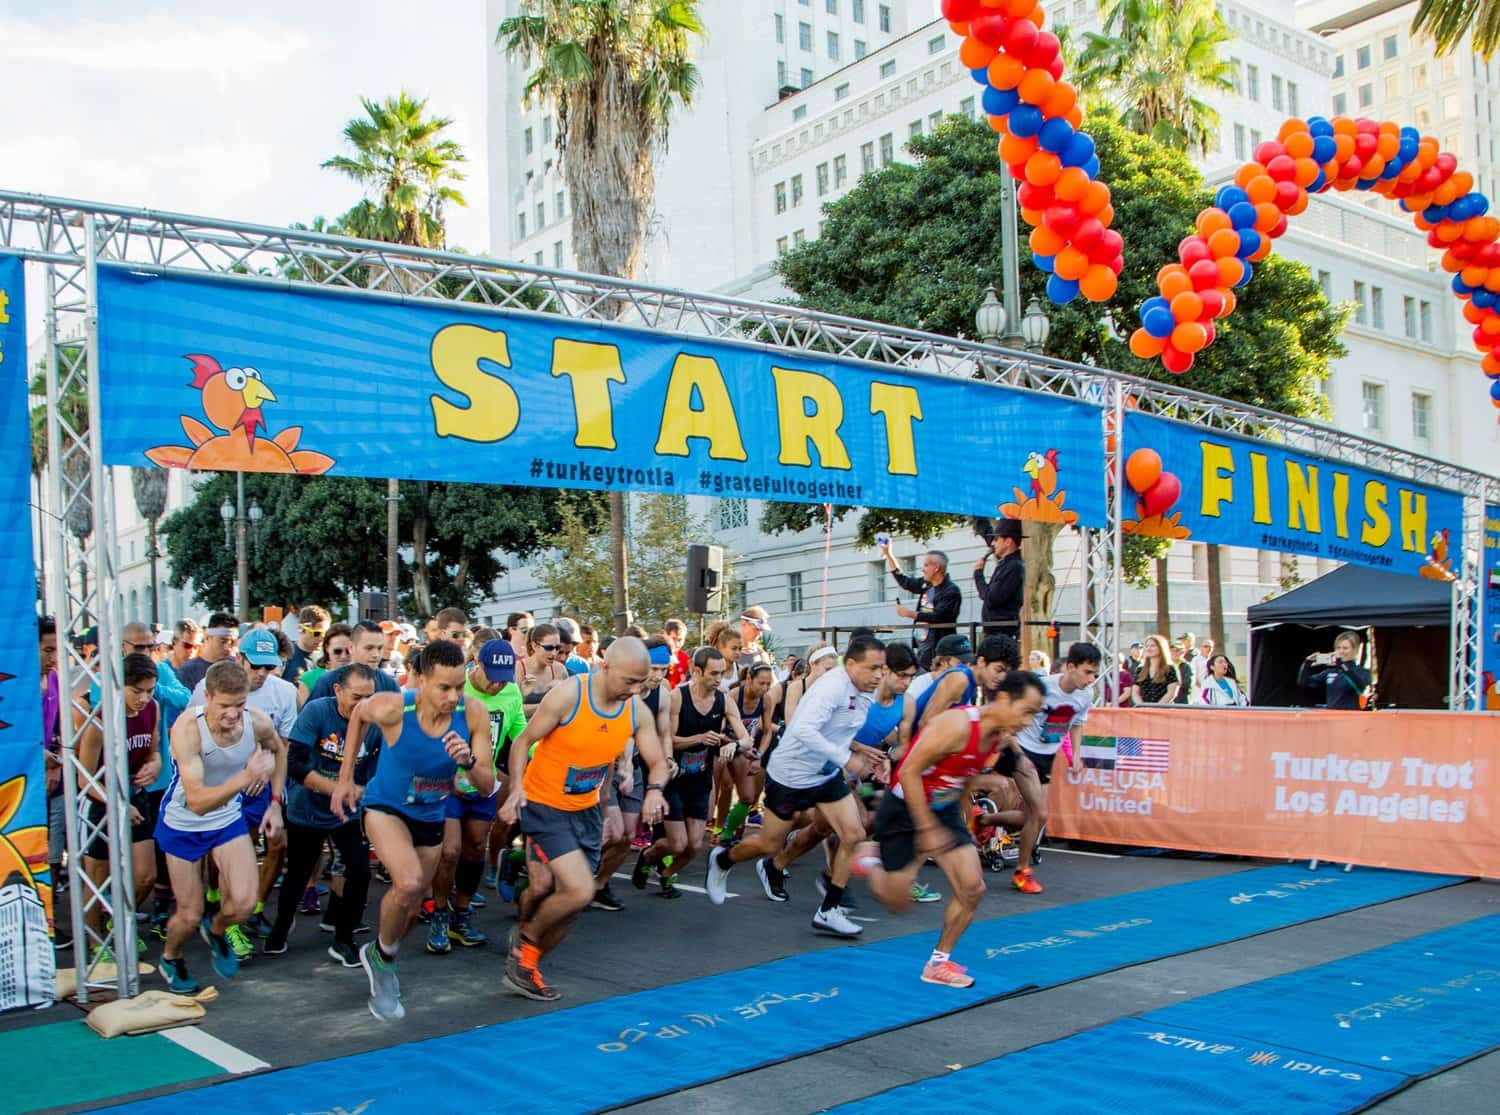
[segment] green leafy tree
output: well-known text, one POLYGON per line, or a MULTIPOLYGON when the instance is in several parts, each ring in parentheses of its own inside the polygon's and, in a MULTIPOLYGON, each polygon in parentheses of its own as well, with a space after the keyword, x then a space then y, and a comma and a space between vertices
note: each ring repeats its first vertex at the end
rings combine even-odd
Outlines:
POLYGON ((1411 26, 1413 34, 1424 34, 1433 38, 1439 54, 1450 53, 1460 45, 1468 32, 1473 31, 1472 47, 1487 62, 1500 44, 1500 0, 1421 0, 1411 26))
POLYGON ((1128 128, 1170 147, 1206 154, 1215 147, 1220 115, 1202 95, 1233 93, 1235 64, 1219 52, 1235 38, 1212 0, 1102 0, 1103 33, 1086 33, 1074 73, 1077 86, 1085 95, 1115 107, 1128 128))
MULTIPOLYGON (((1126 340, 1137 324, 1137 306, 1156 293, 1155 276, 1162 262, 1176 257, 1177 244, 1211 197, 1185 154, 1126 129, 1110 111, 1096 108, 1084 124, 1097 143, 1102 179, 1111 184, 1118 228, 1127 245, 1119 289, 1108 303, 1049 306, 1052 325, 1047 354, 1151 378, 1298 416, 1319 417, 1326 412, 1319 388, 1331 360, 1345 354, 1339 338, 1348 310, 1331 306, 1304 265, 1275 255, 1259 264, 1232 317, 1222 320, 1216 343, 1200 353, 1192 372, 1181 378, 1130 354, 1126 340)), ((914 165, 898 164, 865 176, 853 190, 824 209, 824 233, 780 260, 780 273, 802 307, 957 336, 972 332, 974 310, 1002 272, 999 173, 993 133, 984 125, 952 116, 934 132, 910 142, 914 165)), ((960 516, 863 508, 858 524, 857 541, 867 545, 882 531, 927 539, 964 522, 960 516)), ((769 532, 810 527, 822 519, 821 509, 807 504, 769 503, 761 527, 769 532)), ((1127 574, 1141 584, 1158 543, 1130 539, 1124 557, 1127 574)), ((1044 276, 1026 260, 1021 268, 1023 297, 1044 296, 1044 276)), ((997 491, 1006 491, 1006 478, 996 478, 997 491)), ((840 517, 855 509, 835 507, 840 517)))
MULTIPOLYGON (((523 0, 519 14, 500 23, 496 42, 530 69, 526 98, 546 102, 555 114, 557 142, 570 199, 574 251, 581 271, 632 279, 638 270, 654 204, 656 156, 665 148, 673 112, 691 103, 700 79, 689 55, 693 38, 703 33, 696 0, 523 0)), ((630 574, 625 533, 624 492, 609 493, 610 555, 613 574, 613 617, 606 629, 620 631, 631 622, 630 574)))

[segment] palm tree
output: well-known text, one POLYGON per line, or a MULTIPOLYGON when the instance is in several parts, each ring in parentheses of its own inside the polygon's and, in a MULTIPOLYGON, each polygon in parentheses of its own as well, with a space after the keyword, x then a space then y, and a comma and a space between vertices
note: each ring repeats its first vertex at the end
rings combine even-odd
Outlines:
MULTIPOLYGON (((453 185, 466 177, 459 166, 467 160, 461 145, 443 136, 453 119, 425 116, 427 99, 415 99, 404 90, 382 102, 360 98, 365 115, 349 121, 343 134, 354 154, 335 156, 321 165, 347 175, 366 189, 368 195, 340 218, 337 226, 345 234, 417 247, 444 247, 446 243, 445 211, 448 205, 467 205, 462 193, 453 185)), ((399 481, 388 479, 387 588, 389 615, 396 615, 398 597, 399 481)), ((418 610, 431 613, 431 594, 424 546, 414 549, 413 590, 418 610)))
MULTIPOLYGON (((656 159, 665 147, 673 111, 690 105, 699 83, 697 67, 690 61, 691 36, 703 33, 696 0, 522 0, 519 14, 501 21, 496 41, 512 57, 533 68, 526 85, 526 99, 546 101, 556 116, 557 143, 572 210, 573 246, 580 271, 633 279, 639 267, 653 209, 656 159)), ((616 632, 631 624, 623 493, 609 493, 616 632)), ((616 303, 607 308, 618 314, 624 307, 616 303)))
POLYGON ((1411 25, 1412 34, 1426 34, 1433 38, 1438 54, 1449 53, 1459 46, 1467 32, 1473 31, 1472 48, 1487 61, 1500 45, 1500 0, 1422 0, 1411 25))
POLYGON ((1101 0, 1104 33, 1087 33, 1075 80, 1083 92, 1100 97, 1118 109, 1123 123, 1130 129, 1174 148, 1206 155, 1216 144, 1220 115, 1201 95, 1234 92, 1235 64, 1221 55, 1221 48, 1235 38, 1211 0, 1101 0))

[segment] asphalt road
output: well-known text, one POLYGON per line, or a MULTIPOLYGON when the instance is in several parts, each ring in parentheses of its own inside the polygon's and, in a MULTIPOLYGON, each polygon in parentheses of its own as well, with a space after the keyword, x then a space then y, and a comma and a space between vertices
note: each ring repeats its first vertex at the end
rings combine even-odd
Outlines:
MULTIPOLYGON (((458 949, 440 958, 423 953, 419 925, 408 938, 401 957, 406 1019, 395 1026, 378 1022, 367 1013, 364 974, 335 966, 324 954, 329 937, 317 931, 316 919, 300 916, 286 956, 253 959, 233 982, 214 981, 221 993, 201 1029, 279 1068, 447 1034, 811 951, 844 946, 814 934, 806 924, 816 904, 810 859, 789 880, 792 902, 772 905, 760 893, 752 873, 741 868, 730 880, 735 897, 722 909, 691 891, 672 902, 616 879, 615 891, 628 907, 622 913, 589 912, 546 966, 548 979, 565 994, 557 1005, 537 1004, 507 992, 500 981, 502 948, 458 949)), ((778 1113, 812 1112, 1164 1005, 1339 958, 1500 910, 1500 884, 1473 882, 1014 998, 632 1106, 631 1111, 701 1115, 743 1110, 747 1104, 778 1113)), ((1048 890, 1041 896, 1021 896, 1008 887, 1008 875, 994 875, 981 917, 992 918, 1258 867, 1249 861, 1133 856, 1110 858, 1053 851, 1038 871, 1048 890)), ((1500 1086, 1500 1054, 1488 1055, 1420 1084, 1374 1108, 1387 1115, 1492 1113, 1500 1086)), ((925 905, 898 919, 864 902, 867 941, 937 928, 943 904, 925 905)), ((490 904, 475 920, 499 945, 512 921, 492 891, 490 904)), ((0 1029, 63 1020, 77 1008, 65 1005, 44 1013, 0 1018, 0 1029)), ((213 975, 203 945, 194 941, 186 956, 199 979, 213 975)), ((268 1111, 293 1111, 288 1100, 268 1097, 268 1111)), ((925 879, 941 889, 941 874, 930 867, 925 879)), ((701 865, 688 872, 700 884, 701 865)))

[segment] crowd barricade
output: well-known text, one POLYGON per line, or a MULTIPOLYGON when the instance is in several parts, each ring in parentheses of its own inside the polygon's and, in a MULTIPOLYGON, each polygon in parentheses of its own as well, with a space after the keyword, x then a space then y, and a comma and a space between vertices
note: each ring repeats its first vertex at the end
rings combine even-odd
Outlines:
POLYGON ((1209 709, 1172 707, 1157 709, 1096 709, 1082 727, 1074 727, 1072 742, 1085 767, 1075 776, 1058 757, 1050 793, 1049 835, 1068 839, 1264 857, 1287 857, 1468 875, 1500 876, 1500 799, 1496 793, 1496 770, 1500 760, 1500 717, 1439 712, 1334 712, 1323 710, 1209 709))

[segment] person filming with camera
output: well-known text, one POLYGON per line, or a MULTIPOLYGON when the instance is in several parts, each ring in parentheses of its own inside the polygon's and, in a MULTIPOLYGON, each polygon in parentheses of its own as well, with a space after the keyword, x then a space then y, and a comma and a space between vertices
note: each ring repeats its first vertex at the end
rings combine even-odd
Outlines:
POLYGON ((1298 683, 1299 687, 1323 694, 1325 698, 1318 703, 1327 709, 1359 710, 1363 707, 1362 698, 1370 686, 1372 678, 1370 671, 1358 662, 1364 639, 1356 632, 1344 631, 1335 638, 1333 653, 1313 653, 1305 658, 1299 671, 1298 683))

